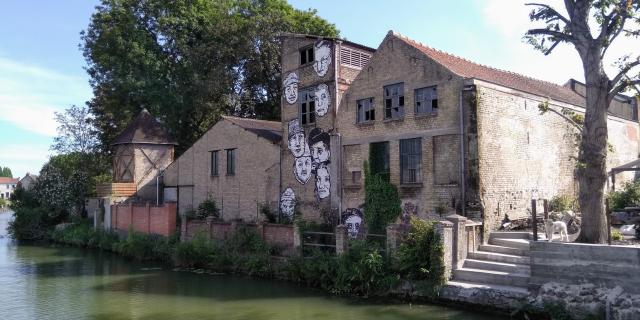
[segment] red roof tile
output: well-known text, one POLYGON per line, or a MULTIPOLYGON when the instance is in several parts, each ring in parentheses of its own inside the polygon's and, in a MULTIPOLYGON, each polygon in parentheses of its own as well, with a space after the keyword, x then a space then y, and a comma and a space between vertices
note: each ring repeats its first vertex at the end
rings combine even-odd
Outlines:
POLYGON ((16 178, 0 177, 0 184, 16 184, 18 183, 19 179, 16 178))
POLYGON ((578 106, 585 106, 585 99, 570 89, 553 83, 536 79, 519 74, 494 68, 476 63, 448 53, 428 47, 422 44, 398 34, 394 32, 394 35, 408 44, 422 52, 435 61, 459 76, 467 78, 474 78, 517 90, 530 93, 544 97, 578 106))

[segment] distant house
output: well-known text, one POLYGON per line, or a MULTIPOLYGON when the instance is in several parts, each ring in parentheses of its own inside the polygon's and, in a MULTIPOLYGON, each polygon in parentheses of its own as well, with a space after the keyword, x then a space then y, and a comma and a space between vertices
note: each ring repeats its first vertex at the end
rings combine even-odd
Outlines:
POLYGON ((38 177, 37 175, 34 175, 27 172, 25 176, 23 178, 19 180, 18 185, 19 186, 23 188, 25 190, 30 190, 33 186, 36 181, 37 181, 38 177))
POLYGON ((20 179, 16 178, 2 177, 0 177, 0 199, 9 199, 11 195, 14 191, 15 190, 20 179))

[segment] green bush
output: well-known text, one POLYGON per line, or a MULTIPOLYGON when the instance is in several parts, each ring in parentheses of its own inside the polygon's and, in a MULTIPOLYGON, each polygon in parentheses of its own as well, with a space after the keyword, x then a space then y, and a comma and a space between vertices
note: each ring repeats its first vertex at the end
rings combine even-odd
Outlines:
POLYGON ((377 245, 375 245, 359 240, 355 240, 350 243, 349 250, 338 258, 338 270, 337 268, 335 291, 341 293, 348 293, 366 296, 383 294, 389 291, 397 279, 393 274, 389 268, 390 264, 386 256, 382 255, 377 245))
POLYGON ((623 239, 623 236, 621 232, 617 230, 612 230, 611 235, 611 239, 615 241, 619 241, 623 239))
POLYGON ((214 217, 215 219, 219 219, 219 210, 216 202, 212 195, 208 195, 207 199, 200 203, 195 213, 196 218, 200 219, 204 219, 210 216, 214 217))
POLYGON ((114 246, 114 250, 124 256, 132 259, 144 261, 147 260, 156 260, 168 262, 172 260, 172 250, 168 248, 170 245, 169 240, 158 236, 149 235, 136 232, 130 229, 127 238, 123 241, 118 242, 114 246))
POLYGON ((623 186, 622 191, 616 191, 609 193, 608 197, 609 201, 610 208, 613 210, 621 210, 625 208, 625 207, 634 206, 640 203, 640 181, 633 182, 626 182, 623 186))
POLYGON ((302 283, 308 286, 321 288, 327 291, 333 291, 335 287, 336 276, 338 267, 338 263, 335 253, 330 253, 315 249, 307 258, 299 257, 291 258, 285 268, 285 272, 288 278, 294 281, 302 283))
POLYGON ((444 276, 444 249, 439 235, 436 231, 434 222, 428 222, 418 219, 411 219, 411 228, 406 239, 399 248, 395 263, 396 269, 402 277, 413 282, 421 293, 431 296, 436 294, 445 281, 444 276))
POLYGON ((365 174, 365 192, 364 219, 371 233, 384 233, 387 225, 395 221, 399 216, 401 212, 401 201, 396 187, 385 178, 384 175, 372 174, 367 161, 364 162, 365 174))
POLYGON ((565 194, 560 194, 562 195, 557 195, 553 197, 550 201, 549 206, 550 211, 561 212, 569 210, 576 210, 576 204, 577 204, 576 200, 573 196, 565 194))
POLYGON ((268 205, 269 204, 262 204, 260 208, 260 213, 263 215, 266 222, 271 223, 275 223, 277 222, 278 214, 272 210, 271 209, 268 205))
POLYGON ((208 239, 205 233, 198 233, 191 241, 185 242, 181 242, 176 245, 175 252, 174 261, 176 265, 186 267, 194 267, 203 268, 209 266, 209 265, 218 251, 213 242, 208 239))

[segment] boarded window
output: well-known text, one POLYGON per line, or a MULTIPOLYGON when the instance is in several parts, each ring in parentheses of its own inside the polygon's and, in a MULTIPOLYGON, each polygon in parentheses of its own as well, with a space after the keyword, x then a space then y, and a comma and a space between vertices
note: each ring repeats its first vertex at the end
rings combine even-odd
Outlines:
POLYGON ((227 163, 227 175, 235 175, 235 150, 237 149, 226 149, 227 163))
POLYGON ((404 86, 403 82, 398 84, 390 85, 384 87, 384 100, 385 106, 384 119, 398 119, 404 117, 404 86))
POLYGON ((435 85, 430 87, 421 88, 415 90, 415 114, 426 114, 437 113, 438 107, 438 103, 437 88, 435 85))
POLYGON ((355 145, 347 145, 343 146, 343 154, 344 158, 343 173, 344 184, 348 186, 357 186, 361 185, 363 160, 361 150, 361 145, 357 144, 355 145))
POLYGON ((211 151, 211 168, 210 172, 211 176, 218 176, 219 174, 219 169, 218 171, 219 163, 219 151, 217 150, 213 151, 211 151))
POLYGON ((434 184, 457 184, 460 176, 460 144, 459 136, 455 135, 444 135, 433 137, 433 158, 434 184))
POLYGON ((377 174, 384 177, 389 181, 390 173, 389 142, 377 142, 370 144, 369 160, 371 173, 373 175, 377 174))
POLYGON ((314 50, 313 46, 312 46, 301 49, 299 52, 300 56, 300 65, 303 65, 314 61, 314 50))
POLYGON ((413 139, 408 139, 400 140, 400 161, 401 179, 401 183, 418 183, 422 182, 422 158, 421 160, 422 152, 422 147, 421 138, 415 138, 413 139))
POLYGON ((357 101, 357 123, 361 123, 365 122, 374 121, 375 119, 375 110, 373 100, 373 98, 368 98, 366 99, 362 99, 357 101))
POLYGON ((359 69, 362 69, 370 60, 372 54, 368 53, 343 46, 340 50, 340 64, 359 69))
POLYGON ((314 89, 305 89, 300 92, 300 102, 299 117, 301 125, 306 125, 315 123, 315 108, 314 89))

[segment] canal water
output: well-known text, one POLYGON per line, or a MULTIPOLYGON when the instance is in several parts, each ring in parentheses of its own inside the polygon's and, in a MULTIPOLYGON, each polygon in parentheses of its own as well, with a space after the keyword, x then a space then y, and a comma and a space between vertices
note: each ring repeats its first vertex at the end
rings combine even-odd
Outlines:
POLYGON ((422 319, 493 319, 497 317, 437 306, 398 304, 378 304, 328 296, 319 291, 281 282, 229 276, 219 276, 167 269, 153 263, 139 264, 109 253, 67 247, 18 244, 8 237, 5 230, 10 214, 0 212, 0 320, 24 319, 225 319, 265 320, 270 319, 353 319, 417 320, 422 319))

